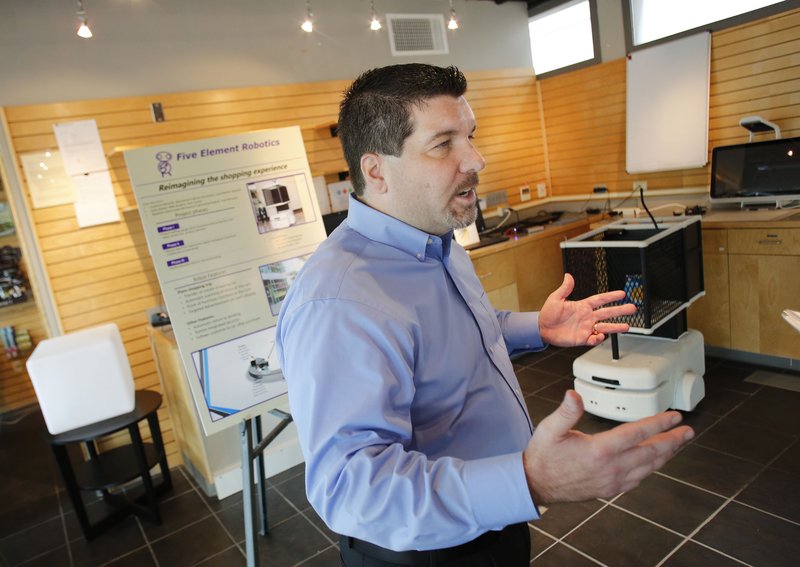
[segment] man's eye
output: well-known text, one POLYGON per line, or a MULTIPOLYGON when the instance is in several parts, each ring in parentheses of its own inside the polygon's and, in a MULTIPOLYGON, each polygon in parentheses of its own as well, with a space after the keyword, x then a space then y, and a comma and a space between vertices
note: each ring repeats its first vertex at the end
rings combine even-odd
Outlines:
POLYGON ((435 146, 436 149, 442 149, 447 148, 451 145, 451 141, 449 140, 447 140, 440 143, 435 146))

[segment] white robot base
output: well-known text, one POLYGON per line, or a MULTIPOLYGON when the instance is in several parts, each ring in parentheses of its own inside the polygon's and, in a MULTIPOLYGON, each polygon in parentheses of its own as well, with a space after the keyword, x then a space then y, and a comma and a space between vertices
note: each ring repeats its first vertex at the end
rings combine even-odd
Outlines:
POLYGON ((702 335, 698 330, 689 329, 675 340, 650 336, 625 334, 618 337, 619 359, 613 360, 611 341, 607 340, 576 359, 573 365, 575 390, 582 396, 586 412, 617 421, 632 421, 657 414, 670 408, 686 411, 692 411, 705 395, 704 379, 705 361, 702 335))

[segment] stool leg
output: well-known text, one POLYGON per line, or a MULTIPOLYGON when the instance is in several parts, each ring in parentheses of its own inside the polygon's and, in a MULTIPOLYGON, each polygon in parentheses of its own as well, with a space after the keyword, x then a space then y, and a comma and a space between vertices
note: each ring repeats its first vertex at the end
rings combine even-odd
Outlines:
POLYGON ((154 412, 147 417, 148 424, 155 447, 159 455, 159 466, 162 476, 162 486, 164 490, 168 490, 172 488, 172 482, 167 460, 166 452, 164 446, 157 413, 154 412))
MULTIPOLYGON (((94 440, 89 441, 85 441, 84 444, 87 450, 89 456, 89 460, 97 460, 99 457, 96 445, 94 440)), ((101 492, 103 499, 108 503, 113 503, 112 495, 108 489, 102 489, 101 492)))
POLYGON ((161 524, 161 518, 155 491, 150 473, 138 423, 134 423, 129 428, 129 434, 130 434, 137 462, 144 486, 147 503, 154 520, 157 524, 161 524))
POLYGON ((91 539, 96 535, 87 515, 77 482, 67 450, 64 445, 51 445, 52 449, 58 465, 74 510, 84 535, 87 540, 91 539))

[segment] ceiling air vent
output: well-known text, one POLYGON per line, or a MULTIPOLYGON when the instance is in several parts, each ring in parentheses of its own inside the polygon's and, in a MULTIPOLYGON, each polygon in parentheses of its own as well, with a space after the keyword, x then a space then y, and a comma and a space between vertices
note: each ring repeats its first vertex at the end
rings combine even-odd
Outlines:
POLYGON ((393 56, 407 56, 449 54, 444 22, 444 17, 440 14, 386 14, 386 19, 388 23, 391 52, 393 56))

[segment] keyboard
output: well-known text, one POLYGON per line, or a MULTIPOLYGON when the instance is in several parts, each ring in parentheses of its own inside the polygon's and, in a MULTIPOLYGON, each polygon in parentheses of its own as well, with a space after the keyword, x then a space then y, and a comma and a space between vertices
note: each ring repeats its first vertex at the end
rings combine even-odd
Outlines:
POLYGON ((479 242, 468 245, 463 247, 468 251, 476 249, 491 245, 500 243, 509 240, 509 237, 502 235, 497 235, 493 236, 481 236, 479 242))
POLYGON ((548 212, 540 212, 539 214, 523 220, 519 223, 529 226, 544 225, 559 220, 563 214, 563 211, 552 211, 548 212))

